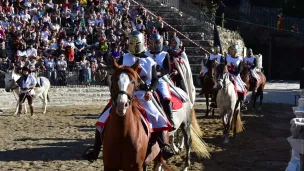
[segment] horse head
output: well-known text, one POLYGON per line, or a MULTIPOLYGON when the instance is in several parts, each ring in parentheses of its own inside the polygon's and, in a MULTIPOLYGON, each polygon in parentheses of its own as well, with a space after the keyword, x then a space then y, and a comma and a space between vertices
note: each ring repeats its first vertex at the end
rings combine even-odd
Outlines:
POLYGON ((227 65, 225 64, 219 64, 217 68, 216 69, 216 73, 217 87, 219 90, 223 88, 227 88, 227 84, 230 82, 229 77, 228 68, 227 70, 227 65))
POLYGON ((130 67, 128 66, 119 66, 116 61, 117 60, 113 60, 113 66, 114 72, 111 78, 111 83, 112 81, 110 88, 111 98, 113 103, 113 107, 116 111, 116 114, 120 116, 124 116, 125 115, 127 110, 130 106, 131 102, 134 98, 134 93, 136 88, 138 84, 138 76, 136 72, 137 69, 139 65, 139 60, 137 60, 135 64, 130 67))
POLYGON ((249 84, 250 78, 250 73, 248 68, 244 67, 243 68, 240 74, 241 78, 243 81, 244 82, 247 84, 248 82, 249 84))
POLYGON ((4 73, 5 77, 4 82, 5 80, 5 90, 6 92, 10 92, 19 87, 16 82, 21 76, 22 75, 20 75, 13 70, 11 70, 9 71, 4 73))

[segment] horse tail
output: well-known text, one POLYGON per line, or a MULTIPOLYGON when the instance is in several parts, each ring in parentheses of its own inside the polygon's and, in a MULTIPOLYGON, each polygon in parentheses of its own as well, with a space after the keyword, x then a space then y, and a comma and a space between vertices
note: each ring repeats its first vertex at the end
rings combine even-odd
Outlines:
POLYGON ((232 129, 233 131, 235 126, 236 126, 236 131, 238 133, 239 133, 245 130, 245 129, 241 120, 241 115, 240 110, 236 110, 234 114, 233 115, 231 127, 232 127, 232 129), (236 125, 235 125, 234 126, 235 120, 236 119, 237 119, 236 121, 236 125), (237 114, 237 118, 235 118, 235 115, 237 114), (236 113, 237 111, 238 113, 236 113))
POLYGON ((49 103, 50 101, 49 94, 47 94, 47 99, 49 103))
POLYGON ((208 158, 208 159, 210 158, 210 154, 208 149, 208 145, 203 141, 205 140, 202 140, 200 136, 199 137, 195 130, 192 126, 191 124, 190 128, 190 132, 192 141, 192 146, 193 150, 197 155, 198 157, 203 158, 208 158))
POLYGON ((191 118, 192 120, 190 128, 190 134, 192 141, 192 146, 194 151, 199 157, 204 158, 210 158, 210 154, 208 151, 208 145, 202 139, 203 134, 198 123, 197 118, 196 120, 196 115, 194 107, 193 106, 191 113, 191 118))
POLYGON ((192 120, 191 124, 194 130, 200 138, 201 137, 203 136, 203 132, 201 130, 197 120, 195 110, 193 106, 191 113, 191 120, 192 120))

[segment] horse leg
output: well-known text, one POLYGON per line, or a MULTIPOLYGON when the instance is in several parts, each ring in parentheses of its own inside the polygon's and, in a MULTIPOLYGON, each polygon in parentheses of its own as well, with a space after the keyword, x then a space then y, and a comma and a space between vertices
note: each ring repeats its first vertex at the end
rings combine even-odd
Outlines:
POLYGON ((185 140, 184 142, 185 137, 183 136, 184 135, 179 133, 178 136, 179 134, 178 143, 179 141, 178 146, 179 150, 181 153, 184 149, 184 147, 185 143, 184 145, 185 140))
POLYGON ((235 110, 235 112, 234 110, 232 114, 234 118, 234 124, 233 122, 234 125, 233 136, 235 139, 236 135, 237 130, 236 132, 237 126, 237 122, 238 118, 239 110, 235 110))
POLYGON ((190 156, 191 140, 190 129, 190 125, 188 124, 189 125, 185 125, 182 129, 184 140, 185 145, 186 149, 186 153, 185 166, 183 170, 184 171, 188 171, 188 166, 189 168, 191 164, 190 161, 190 156))
POLYGON ((236 103, 236 105, 234 109, 232 110, 232 114, 230 116, 230 121, 229 121, 230 123, 232 118, 233 119, 234 117, 234 122, 232 124, 234 125, 233 134, 234 139, 236 136, 236 132, 237 118, 239 111, 238 113, 238 109, 237 109, 240 104, 241 103, 239 99, 238 99, 236 103))
POLYGON ((262 109, 263 93, 263 89, 261 87, 259 92, 260 96, 260 102, 258 110, 260 113, 262 109))
POLYGON ((223 134, 224 142, 225 144, 229 142, 229 122, 227 116, 227 114, 221 114, 222 118, 222 121, 224 129, 223 134))
MULTIPOLYGON (((169 141, 171 146, 176 154, 180 153, 179 152, 178 146, 177 148, 174 142, 174 134, 170 136, 169 137, 169 141)), ((177 132, 176 133, 177 135, 177 132)))
POLYGON ((206 112, 206 116, 205 114, 206 118, 209 114, 209 94, 207 93, 205 94, 206 102, 206 109, 207 107, 206 112))
POLYGON ((256 101, 257 97, 256 99, 257 94, 255 90, 256 89, 252 90, 252 94, 253 104, 253 109, 255 109, 256 101))
POLYGON ((48 102, 47 98, 47 95, 48 91, 45 91, 43 94, 43 114, 46 114, 47 100, 48 102))
POLYGON ((14 114, 15 115, 19 114, 18 113, 19 105, 19 101, 17 101, 16 106, 16 110, 14 114))
POLYGON ((144 164, 143 167, 143 171, 148 171, 147 165, 144 164))
POLYGON ((154 164, 153 171, 162 171, 161 162, 159 161, 155 161, 154 164))

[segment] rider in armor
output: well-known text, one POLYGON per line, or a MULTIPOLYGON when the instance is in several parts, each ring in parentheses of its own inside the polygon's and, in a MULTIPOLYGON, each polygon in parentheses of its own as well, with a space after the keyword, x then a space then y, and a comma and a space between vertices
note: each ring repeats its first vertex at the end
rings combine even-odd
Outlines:
POLYGON ((193 82, 192 73, 188 59, 186 54, 181 48, 181 43, 180 39, 176 36, 174 36, 170 41, 170 46, 168 52, 170 56, 170 64, 171 70, 170 72, 172 73, 171 78, 175 85, 183 90, 188 93, 189 98, 192 104, 194 104, 196 92, 195 93, 195 88, 193 82))
POLYGON ((149 51, 146 51, 145 55, 149 56, 150 57, 156 62, 156 67, 158 79, 159 84, 158 85, 157 90, 160 94, 162 98, 162 102, 164 110, 173 128, 175 130, 175 126, 173 120, 173 116, 171 98, 171 94, 168 82, 161 78, 163 77, 167 77, 170 71, 170 57, 168 53, 164 51, 162 51, 163 47, 163 38, 159 33, 155 33, 150 36, 149 41, 149 51))
POLYGON ((248 109, 244 103, 244 100, 246 95, 246 91, 245 84, 242 80, 240 76, 240 73, 242 69, 243 65, 242 63, 243 61, 242 57, 238 56, 237 55, 237 49, 236 45, 233 45, 231 48, 230 55, 227 55, 226 62, 227 60, 227 66, 230 77, 230 79, 234 85, 235 87, 235 89, 238 95, 238 99, 240 100, 241 106, 241 110, 244 111, 248 109))
POLYGON ((19 102, 18 115, 20 115, 22 111, 22 106, 26 98, 28 101, 28 103, 30 107, 31 116, 35 115, 34 114, 34 109, 32 104, 33 102, 33 97, 35 94, 34 87, 36 86, 37 82, 34 76, 30 74, 31 70, 26 66, 25 65, 22 69, 22 76, 15 82, 19 85, 20 89, 19 102))
MULTIPOLYGON (((217 67, 219 63, 220 64, 224 60, 222 54, 220 54, 220 48, 219 46, 215 46, 213 50, 212 48, 212 54, 211 52, 210 57, 206 64, 206 65, 208 69, 208 73, 211 74, 212 74, 212 67, 217 67), (214 66, 211 65, 216 65, 214 66)), ((218 91, 217 89, 217 85, 215 84, 213 88, 212 95, 212 104, 211 102, 210 107, 215 108, 217 108, 216 99, 218 91)), ((210 75, 210 78, 212 78, 212 75, 210 75)))
POLYGON ((248 48, 247 56, 244 59, 244 67, 249 69, 251 75, 254 79, 255 81, 255 85, 253 86, 257 87, 258 82, 260 81, 260 77, 259 76, 255 70, 256 66, 256 59, 253 55, 253 52, 251 48, 248 48))
MULTIPOLYGON (((118 61, 118 65, 132 66, 139 59, 139 67, 137 71, 140 81, 139 89, 135 90, 135 95, 139 100, 141 105, 145 110, 153 129, 152 136, 156 136, 155 137, 161 149, 162 155, 164 158, 168 158, 175 154, 171 146, 165 143, 165 136, 164 131, 172 131, 172 126, 167 120, 165 116, 163 116, 153 103, 151 99, 153 98, 152 94, 157 88, 158 84, 158 80, 156 68, 156 64, 153 59, 145 55, 146 48, 144 44, 145 44, 144 35, 138 31, 133 31, 129 36, 129 46, 128 53, 121 57, 118 61)), ((100 116, 96 124, 94 150, 85 156, 89 160, 96 160, 100 151, 103 137, 101 135, 104 128, 108 117, 113 104, 109 103, 100 116)))

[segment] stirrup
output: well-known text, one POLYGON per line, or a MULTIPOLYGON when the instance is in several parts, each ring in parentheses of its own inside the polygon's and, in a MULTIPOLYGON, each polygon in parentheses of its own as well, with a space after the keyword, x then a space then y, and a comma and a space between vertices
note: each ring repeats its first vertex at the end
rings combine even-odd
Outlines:
POLYGON ((241 111, 247 111, 247 107, 244 103, 241 107, 241 111))
POLYGON ((161 153, 162 157, 166 160, 170 158, 174 155, 175 155, 175 153, 173 149, 170 145, 166 144, 164 144, 164 145, 161 149, 161 153))

